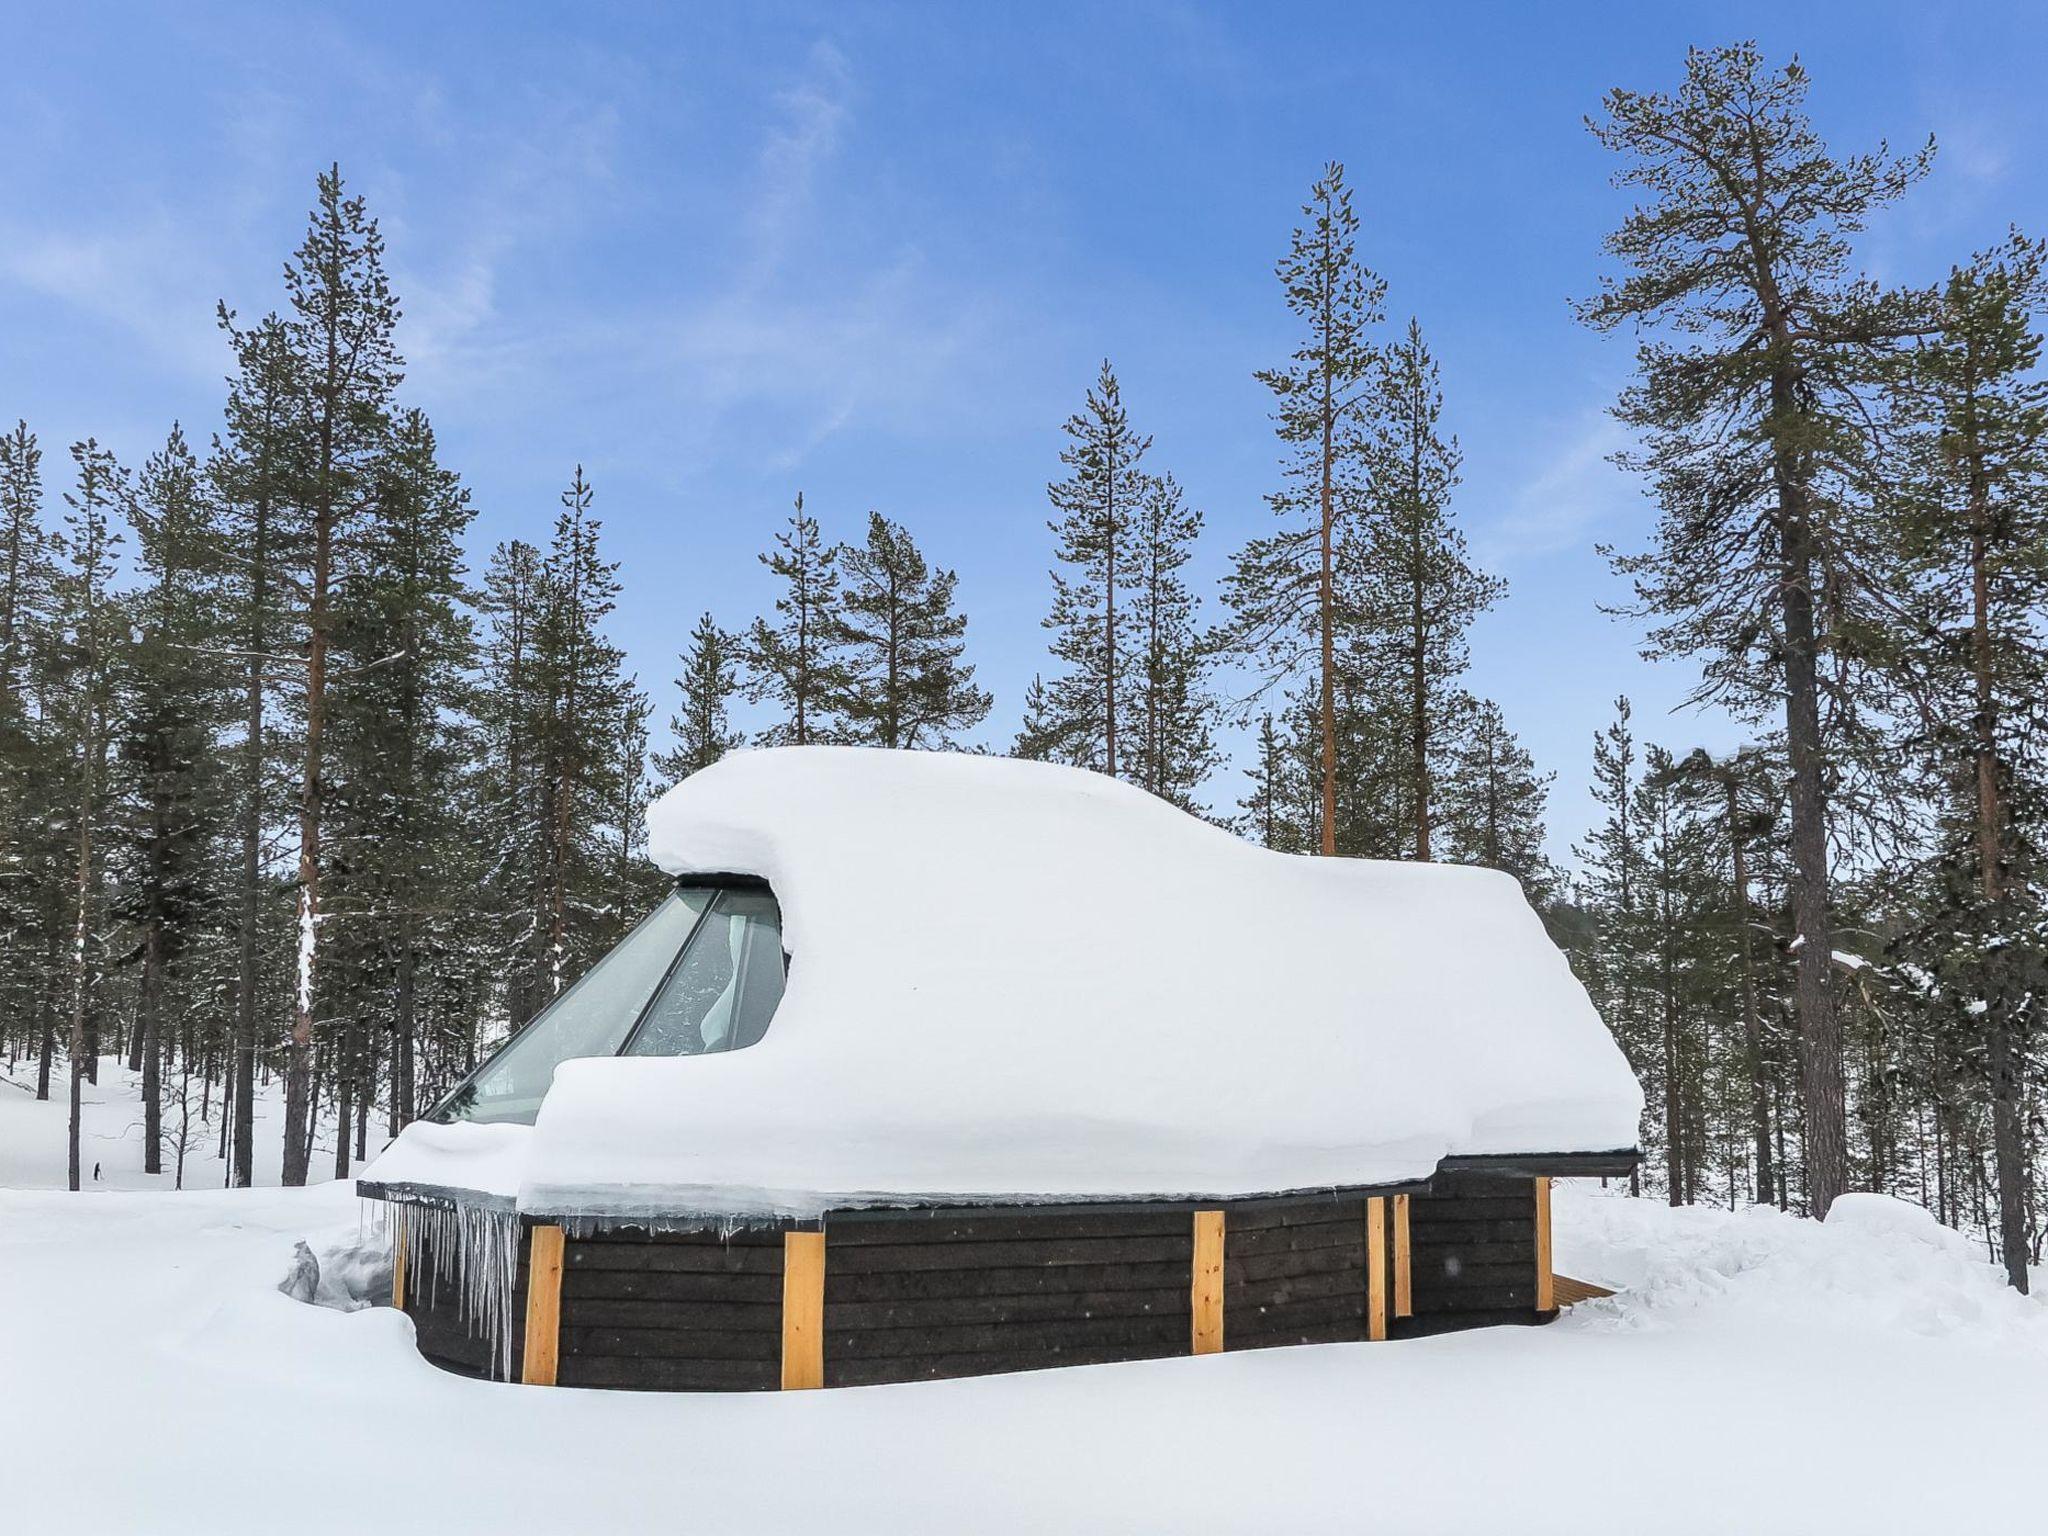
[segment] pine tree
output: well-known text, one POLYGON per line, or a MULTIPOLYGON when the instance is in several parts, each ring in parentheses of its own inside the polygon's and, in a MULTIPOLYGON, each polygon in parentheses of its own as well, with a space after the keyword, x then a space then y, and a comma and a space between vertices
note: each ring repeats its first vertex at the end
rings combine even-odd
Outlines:
POLYGON ((304 733, 298 809, 297 956, 293 1022, 287 1071, 283 1183, 304 1184, 309 1157, 325 786, 323 756, 329 657, 336 621, 336 579, 344 545, 363 509, 372 465, 384 442, 389 402, 403 369, 391 337, 399 312, 384 273, 382 237, 360 198, 345 198, 338 165, 319 177, 317 203, 305 239, 284 273, 292 314, 285 328, 301 388, 306 454, 299 496, 309 527, 309 563, 304 575, 306 652, 303 697, 304 733))
POLYGON ((758 557, 784 585, 774 604, 778 622, 758 617, 749 631, 745 652, 748 698, 755 703, 770 699, 782 708, 785 719, 759 736, 763 745, 808 745, 835 739, 830 710, 845 693, 845 674, 840 652, 840 580, 836 549, 824 544, 818 520, 805 512, 802 493, 798 493, 786 532, 775 534, 776 549, 758 557))
POLYGON ((270 736, 270 689, 290 627, 288 572, 303 558, 303 521, 291 497, 302 480, 306 449, 299 364, 286 324, 273 313, 248 329, 237 327, 233 313, 221 305, 217 317, 236 359, 224 411, 227 437, 217 445, 208 470, 223 518, 224 640, 242 689, 235 790, 239 861, 236 877, 236 969, 234 1046, 229 1069, 232 1085, 231 1181, 238 1188, 253 1183, 254 1090, 265 1026, 262 992, 267 880, 265 838, 273 798, 271 776, 277 754, 270 736))
POLYGON ((692 631, 689 647, 679 658, 683 672, 675 682, 682 698, 668 725, 676 746, 653 759, 656 770, 670 787, 742 746, 744 737, 729 727, 728 708, 739 687, 739 660, 737 639, 720 629, 710 613, 704 613, 692 631))
POLYGON ((1384 285, 1355 255, 1358 225, 1341 164, 1332 162, 1312 190, 1287 254, 1275 267, 1289 306, 1306 331, 1288 366, 1258 375, 1275 395, 1277 432, 1287 451, 1285 487, 1267 499, 1288 525, 1279 533, 1248 542, 1225 584, 1225 601, 1232 608, 1231 642, 1263 667, 1269 686, 1313 666, 1318 682, 1321 852, 1337 852, 1339 650, 1354 610, 1339 582, 1344 553, 1366 511, 1366 475, 1377 360, 1369 332, 1381 320, 1384 285))
POLYGON ((1782 708, 1791 768, 1790 808, 1800 940, 1798 996, 1810 1199, 1820 1215, 1849 1184, 1842 1040, 1832 989, 1822 656, 1835 630, 1854 625, 1863 540, 1847 522, 1869 450, 1864 392, 1883 372, 1890 343, 1921 324, 1914 308, 1848 276, 1849 237, 1923 173, 1930 155, 1833 157, 1805 116, 1806 74, 1797 63, 1772 72, 1752 44, 1689 52, 1684 83, 1675 95, 1611 91, 1596 137, 1629 161, 1616 179, 1646 196, 1606 243, 1627 272, 1580 307, 1583 320, 1598 328, 1662 324, 1671 338, 1641 345, 1638 382, 1624 393, 1616 413, 1650 442, 1640 465, 1654 480, 1663 514, 1655 549, 1616 562, 1634 581, 1642 610, 1657 617, 1653 652, 1708 657, 1701 693, 1751 718, 1782 708))
POLYGON ((1363 650, 1372 669, 1402 680, 1388 695, 1406 746, 1401 774, 1413 858, 1426 861, 1434 855, 1438 766, 1459 723, 1459 680, 1468 665, 1467 630, 1498 599, 1506 584, 1471 565, 1463 535, 1451 519, 1450 496, 1459 481, 1460 453, 1456 440, 1442 436, 1440 371, 1413 319, 1404 337, 1387 349, 1383 360, 1372 448, 1372 522, 1353 545, 1363 650))
POLYGON ((1130 680, 1135 664, 1129 589, 1135 573, 1132 531, 1148 482, 1140 467, 1152 439, 1132 429, 1113 368, 1106 358, 1080 412, 1070 416, 1063 429, 1068 440, 1060 455, 1069 475, 1048 485, 1048 498, 1060 518, 1047 525, 1058 538, 1053 602, 1043 625, 1054 634, 1050 650, 1067 668, 1043 693, 1057 724, 1040 735, 1062 746, 1061 759, 1115 776, 1129 772, 1128 756, 1120 757, 1119 742, 1130 708, 1130 680))

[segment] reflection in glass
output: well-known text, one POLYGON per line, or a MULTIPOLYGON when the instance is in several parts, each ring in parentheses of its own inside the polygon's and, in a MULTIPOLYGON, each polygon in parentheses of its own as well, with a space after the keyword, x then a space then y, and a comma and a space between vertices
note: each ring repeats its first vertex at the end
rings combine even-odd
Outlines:
POLYGON ((567 1059, 615 1055, 682 1055, 744 1048, 761 1039, 782 993, 785 970, 777 905, 765 888, 680 887, 577 982, 533 1018, 450 1095, 431 1117, 439 1121, 533 1123, 558 1065, 567 1059))
POLYGON ((641 1056, 692 1055, 743 1048, 759 1039, 780 997, 784 978, 778 911, 771 897, 759 890, 725 890, 661 988, 622 1054, 641 1056))

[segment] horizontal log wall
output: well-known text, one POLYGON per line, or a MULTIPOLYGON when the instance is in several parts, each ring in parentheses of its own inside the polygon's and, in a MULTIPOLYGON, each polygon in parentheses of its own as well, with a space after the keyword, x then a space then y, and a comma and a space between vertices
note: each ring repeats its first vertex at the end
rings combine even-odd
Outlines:
POLYGON ((1225 1346, 1228 1351, 1296 1344, 1358 1340, 1366 1338, 1368 1293, 1366 1203, 1362 1200, 1235 1211, 1228 1216, 1224 1289, 1225 1346))
POLYGON ((783 1235, 777 1232, 651 1234, 625 1230, 568 1241, 562 1283, 558 1385, 675 1390, 771 1390, 780 1386, 781 1362, 783 1235))
POLYGON ((1396 1336, 1432 1333, 1504 1322, 1537 1322, 1536 1207, 1531 1179, 1516 1174, 1438 1173, 1428 1193, 1412 1195, 1409 1204, 1409 1238, 1413 1316, 1396 1324, 1396 1336))
MULTIPOLYGON (((1531 1178, 1510 1172, 1439 1173, 1428 1192, 1405 1197, 1251 1205, 1208 1215, 1223 1237, 1222 1276, 1198 1277, 1196 1236, 1204 1216, 1188 1208, 1034 1211, 1013 1208, 879 1219, 862 1213, 827 1219, 824 1241, 822 1378, 826 1386, 880 1383, 1199 1353, 1219 1341, 1228 1350, 1406 1336, 1540 1318, 1538 1203, 1531 1178), (1382 1241, 1369 1242, 1369 1211, 1379 1208, 1382 1241), (1197 1328, 1196 1300, 1222 1304, 1197 1328), (1384 1300, 1384 1334, 1373 1325, 1373 1295, 1384 1300), (1375 1288, 1369 1267, 1376 1246, 1383 1272, 1375 1288)), ((556 1383, 569 1386, 687 1390, 771 1390, 791 1382, 783 1231, 661 1234, 625 1230, 567 1240, 561 1270, 556 1383)), ((427 1294, 424 1263, 407 1276, 405 1302, 427 1359, 457 1372, 493 1374, 492 1344, 459 1314, 449 1285, 427 1294)), ((521 1377, 531 1244, 522 1240, 514 1310, 512 1379, 521 1377)), ((817 1362, 806 1342, 795 1384, 814 1382, 817 1362)))
POLYGON ((827 1386, 871 1384, 1187 1354, 1190 1350, 1193 1225, 1189 1211, 1035 1214, 1010 1212, 936 1219, 827 1222, 825 1282, 825 1381, 827 1386))

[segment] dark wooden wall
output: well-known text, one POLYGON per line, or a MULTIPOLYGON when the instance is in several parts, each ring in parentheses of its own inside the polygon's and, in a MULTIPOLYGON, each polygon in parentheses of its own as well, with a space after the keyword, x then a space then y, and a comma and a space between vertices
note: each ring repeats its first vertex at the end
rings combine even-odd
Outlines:
MULTIPOLYGON (((860 1385, 1189 1354, 1194 1213, 1186 1207, 1095 1211, 1004 1209, 912 1216, 845 1213, 826 1220, 823 1357, 826 1386, 860 1385)), ((561 1285, 558 1384, 568 1386, 692 1390, 772 1390, 781 1384, 784 1234, 774 1230, 680 1234, 622 1230, 566 1242, 561 1285)), ((1225 1350, 1366 1339, 1368 1202, 1352 1199, 1238 1207, 1225 1215, 1223 1284, 1225 1350)), ((1391 1317, 1394 1285, 1388 1275, 1389 1333, 1396 1338, 1492 1324, 1543 1320, 1536 1310, 1534 1186, 1523 1174, 1442 1173, 1409 1201, 1413 1317, 1391 1317)), ((438 1365, 478 1376, 495 1372, 491 1343, 459 1313, 451 1286, 431 1295, 416 1286, 406 1299, 424 1355, 438 1365)), ((528 1247, 523 1241, 514 1316, 512 1377, 518 1380, 528 1247)))
POLYGON ((1366 1335, 1367 1249, 1364 1200, 1247 1209, 1229 1213, 1225 1218, 1224 1269, 1224 1349, 1228 1351, 1293 1344, 1362 1340, 1366 1335))
POLYGON ((1431 1192, 1410 1197, 1410 1237, 1414 1316, 1393 1328, 1397 1338, 1493 1324, 1543 1321, 1536 1310, 1535 1196, 1531 1178, 1517 1174, 1440 1173, 1431 1180, 1431 1192))
POLYGON ((827 1386, 871 1384, 1187 1354, 1190 1347, 1191 1214, 1184 1209, 1153 1212, 1028 1214, 1013 1211, 966 1217, 901 1220, 828 1220, 825 1275, 825 1380, 827 1386))
POLYGON ((573 1238, 566 1244, 562 1281, 558 1385, 675 1390, 772 1390, 780 1385, 782 1234, 772 1231, 652 1235, 624 1230, 589 1238, 573 1238))

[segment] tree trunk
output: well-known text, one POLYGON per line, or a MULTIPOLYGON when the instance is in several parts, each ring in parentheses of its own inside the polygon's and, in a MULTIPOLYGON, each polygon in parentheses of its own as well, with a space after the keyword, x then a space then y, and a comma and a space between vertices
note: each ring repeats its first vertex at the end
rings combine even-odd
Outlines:
MULTIPOLYGON (((1997 731, 1994 658, 1990 630, 1990 589, 1988 565, 1988 485, 1981 464, 1972 464, 1972 650, 1974 691, 1975 771, 1981 893, 1995 921, 2005 902, 2004 822, 1997 731)), ((1993 1118, 1993 1150, 1999 1209, 2000 1246, 2009 1283, 2022 1294, 2029 1292, 2026 1204, 2027 1159, 2021 1113, 2023 1056, 2016 1036, 2016 1004, 2002 984, 1991 987, 1984 1016, 1993 1118)))
POLYGON ((1113 453, 1108 460, 1105 493, 1106 520, 1104 530, 1105 564, 1105 714, 1106 774, 1113 779, 1117 776, 1116 695, 1117 658, 1116 635, 1116 572, 1118 552, 1115 519, 1115 497, 1116 469, 1113 453))
POLYGON ((92 797, 89 776, 85 792, 80 798, 74 890, 75 910, 72 950, 73 998, 69 1042, 68 1183, 72 1193, 81 1189, 81 1134, 82 1086, 85 1078, 84 1059, 88 1047, 87 1026, 89 988, 87 965, 91 855, 92 797))
POLYGON ((1794 997, 1799 1018, 1807 1195, 1811 1214, 1822 1218, 1849 1183, 1846 1100, 1840 1029, 1832 991, 1826 799, 1817 666, 1818 645, 1812 585, 1816 554, 1810 522, 1810 494, 1790 426, 1798 418, 1797 381, 1788 368, 1779 370, 1772 379, 1772 404, 1778 438, 1774 450, 1777 527, 1781 555, 1780 598, 1784 633, 1783 656, 1787 737, 1791 768, 1789 803, 1794 927, 1799 942, 1794 997))
POLYGON ((1772 1153, 1767 1082, 1753 958, 1747 864, 1740 824, 1739 787, 1732 770, 1725 780, 1727 819, 1735 911, 1737 924, 1746 1065, 1749 1079, 1754 1168, 1753 1195, 1758 1204, 1770 1204, 1773 1192, 1772 1153))
MULTIPOLYGON (((329 635, 329 593, 333 562, 335 504, 332 411, 321 422, 319 477, 321 500, 315 512, 312 587, 308 616, 304 762, 299 801, 299 824, 297 958, 293 1021, 287 1067, 283 1183, 290 1187, 306 1183, 310 1138, 315 981, 318 943, 322 800, 322 754, 325 719, 325 689, 329 635)), ((330 342, 330 378, 334 361, 330 342)))
POLYGON ((144 1173, 161 1174, 162 1105, 161 1098, 161 997, 163 986, 163 937, 161 921, 152 918, 144 933, 136 1035, 141 1063, 144 1118, 144 1173))
POLYGON ((347 1177, 350 1168, 355 1088, 355 1064, 361 1052, 361 1032, 359 1023, 353 1019, 343 1028, 340 1047, 335 1059, 337 1134, 335 1153, 335 1178, 347 1177))
POLYGON ((1323 383, 1321 422, 1319 627, 1320 631, 1321 836, 1319 849, 1324 856, 1336 855, 1335 615, 1334 574, 1334 431, 1336 415, 1331 360, 1328 349, 1330 313, 1325 279, 1323 383))

